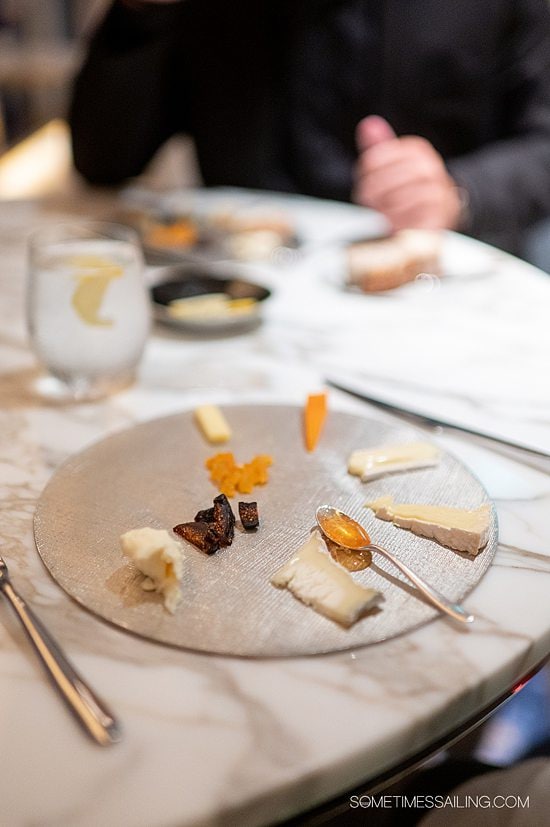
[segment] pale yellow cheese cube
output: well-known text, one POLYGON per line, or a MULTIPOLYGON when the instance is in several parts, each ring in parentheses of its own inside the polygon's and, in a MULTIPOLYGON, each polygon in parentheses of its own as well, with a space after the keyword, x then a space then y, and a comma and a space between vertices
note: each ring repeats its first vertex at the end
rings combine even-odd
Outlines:
POLYGON ((213 444, 217 444, 226 442, 231 438, 232 434, 231 430, 222 412, 219 407, 212 405, 204 405, 196 408, 194 413, 198 424, 207 440, 213 444))

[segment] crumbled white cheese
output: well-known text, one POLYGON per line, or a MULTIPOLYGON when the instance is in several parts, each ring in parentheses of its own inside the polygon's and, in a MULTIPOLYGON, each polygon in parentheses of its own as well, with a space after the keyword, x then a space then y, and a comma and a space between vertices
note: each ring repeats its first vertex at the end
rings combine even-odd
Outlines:
POLYGON ((164 604, 168 611, 174 612, 181 598, 180 584, 183 574, 183 561, 185 557, 180 543, 176 540, 164 529, 160 530, 148 527, 131 530, 123 534, 120 539, 123 552, 145 576, 142 586, 143 590, 150 591, 155 590, 164 595, 164 604))

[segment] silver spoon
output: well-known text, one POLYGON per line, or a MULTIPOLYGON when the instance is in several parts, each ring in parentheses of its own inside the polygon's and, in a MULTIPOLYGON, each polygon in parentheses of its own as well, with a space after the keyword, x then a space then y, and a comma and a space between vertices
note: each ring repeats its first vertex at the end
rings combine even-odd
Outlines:
POLYGON ((462 606, 448 600, 425 581, 405 564, 386 549, 371 542, 368 535, 362 526, 348 515, 333 506, 323 505, 316 509, 316 520, 321 530, 326 537, 342 547, 357 551, 367 550, 381 554, 405 575, 435 606, 454 620, 468 625, 474 621, 474 615, 467 613, 462 606))
POLYGON ((52 683, 59 691, 64 701, 83 728, 100 745, 105 746, 120 740, 120 730, 117 722, 104 703, 92 691, 72 666, 59 646, 31 609, 13 587, 10 580, 7 566, 4 559, 0 556, 0 590, 12 605, 29 639, 41 661, 52 683))

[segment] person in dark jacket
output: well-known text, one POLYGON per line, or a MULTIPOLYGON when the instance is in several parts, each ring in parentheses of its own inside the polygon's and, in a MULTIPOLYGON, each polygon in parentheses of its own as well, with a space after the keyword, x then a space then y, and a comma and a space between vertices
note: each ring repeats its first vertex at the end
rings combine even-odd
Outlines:
POLYGON ((193 136, 205 185, 230 185, 293 192, 357 202, 382 211, 393 226, 444 227, 461 229, 506 249, 517 251, 523 231, 550 212, 550 8, 546 0, 462 0, 458 3, 424 0, 205 0, 156 3, 141 0, 115 0, 91 40, 87 57, 75 83, 70 119, 76 168, 92 183, 114 185, 140 173, 156 151, 172 135, 183 132, 193 136))

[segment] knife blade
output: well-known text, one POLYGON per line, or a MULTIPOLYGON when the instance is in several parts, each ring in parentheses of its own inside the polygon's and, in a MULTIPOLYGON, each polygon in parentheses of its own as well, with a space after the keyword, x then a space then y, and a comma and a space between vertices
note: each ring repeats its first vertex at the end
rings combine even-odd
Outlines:
POLYGON ((522 451, 534 457, 546 459, 550 459, 550 453, 536 448, 452 421, 436 417, 432 415, 373 396, 364 390, 359 383, 340 380, 332 377, 324 377, 328 385, 358 398, 370 404, 388 412, 415 420, 424 425, 435 427, 443 427, 485 439, 500 445, 522 451))

